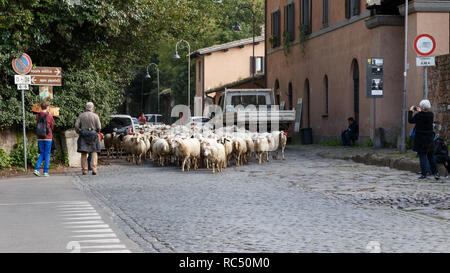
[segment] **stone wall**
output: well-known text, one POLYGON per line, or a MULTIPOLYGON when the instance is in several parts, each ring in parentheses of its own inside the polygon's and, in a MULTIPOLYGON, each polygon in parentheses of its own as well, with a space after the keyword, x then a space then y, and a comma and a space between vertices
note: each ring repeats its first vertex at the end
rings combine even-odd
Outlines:
POLYGON ((436 57, 436 66, 428 68, 428 74, 429 96, 430 100, 432 104, 432 110, 435 114, 436 131, 447 140, 450 140, 450 55, 444 55, 436 57))
POLYGON ((6 129, 0 131, 0 148, 9 153, 12 151, 14 146, 17 142, 17 135, 16 130, 12 129, 6 129))

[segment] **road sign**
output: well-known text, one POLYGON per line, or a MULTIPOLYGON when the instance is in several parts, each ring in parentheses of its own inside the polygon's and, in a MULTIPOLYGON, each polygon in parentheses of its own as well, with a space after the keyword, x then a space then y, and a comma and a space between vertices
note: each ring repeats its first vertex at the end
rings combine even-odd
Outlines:
POLYGON ((40 76, 31 76, 31 85, 36 85, 55 86, 61 86, 62 84, 62 78, 60 77, 41 76, 40 76))
POLYGON ((383 78, 384 68, 384 58, 368 58, 367 66, 366 85, 366 98, 383 98, 383 86, 384 82, 383 78))
POLYGON ((30 56, 25 53, 20 57, 12 60, 12 66, 14 71, 18 74, 24 75, 29 73, 31 71, 32 67, 32 61, 30 57, 30 56))
POLYGON ((424 56, 428 56, 432 54, 434 51, 436 47, 436 43, 433 37, 427 34, 422 34, 417 37, 414 43, 414 47, 416 52, 420 55, 424 56))
POLYGON ((61 75, 62 69, 59 67, 36 67, 31 69, 30 75, 35 76, 46 76, 61 77, 61 75))
POLYGON ((435 66, 435 57, 433 56, 429 57, 416 57, 416 66, 420 67, 435 66))
POLYGON ((15 75, 15 84, 24 84, 28 85, 31 84, 31 76, 29 75, 15 75))
POLYGON ((17 89, 20 90, 29 90, 29 85, 27 84, 17 84, 17 89))

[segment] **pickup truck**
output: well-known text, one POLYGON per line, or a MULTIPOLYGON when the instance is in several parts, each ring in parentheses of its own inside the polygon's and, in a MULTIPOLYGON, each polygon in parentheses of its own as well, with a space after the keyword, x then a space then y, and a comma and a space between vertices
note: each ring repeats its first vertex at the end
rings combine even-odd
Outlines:
POLYGON ((295 123, 296 115, 296 110, 279 110, 279 106, 274 104, 274 93, 272 89, 227 89, 221 94, 218 105, 223 109, 223 126, 232 124, 235 125, 244 125, 248 129, 251 125, 262 124, 266 124, 268 131, 274 123, 279 123, 279 130, 288 130, 291 124, 295 123))

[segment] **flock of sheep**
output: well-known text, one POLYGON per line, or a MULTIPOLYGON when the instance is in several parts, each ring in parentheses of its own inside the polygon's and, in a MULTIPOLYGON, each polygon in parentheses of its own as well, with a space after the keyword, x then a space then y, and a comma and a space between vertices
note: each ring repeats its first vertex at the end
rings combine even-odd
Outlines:
POLYGON ((269 133, 252 133, 236 126, 219 128, 215 130, 179 125, 160 125, 158 126, 141 126, 140 131, 132 135, 126 135, 114 133, 104 135, 104 141, 108 159, 113 156, 120 159, 124 152, 128 161, 141 165, 143 160, 149 158, 160 166, 180 165, 183 172, 192 168, 196 170, 201 167, 212 169, 212 173, 219 172, 230 165, 232 159, 237 167, 248 163, 254 155, 260 164, 269 161, 269 153, 272 153, 273 159, 278 159, 278 152, 281 151, 283 161, 287 138, 285 132, 277 131, 269 133))

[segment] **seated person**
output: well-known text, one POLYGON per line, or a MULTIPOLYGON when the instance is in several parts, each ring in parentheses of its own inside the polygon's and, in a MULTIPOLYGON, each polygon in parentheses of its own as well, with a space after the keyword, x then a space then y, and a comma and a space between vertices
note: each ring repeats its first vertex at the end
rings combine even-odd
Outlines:
POLYGON ((343 131, 341 135, 342 141, 343 146, 350 146, 355 143, 355 142, 358 138, 359 132, 359 128, 356 122, 353 117, 349 117, 348 120, 349 127, 344 131, 343 131))

